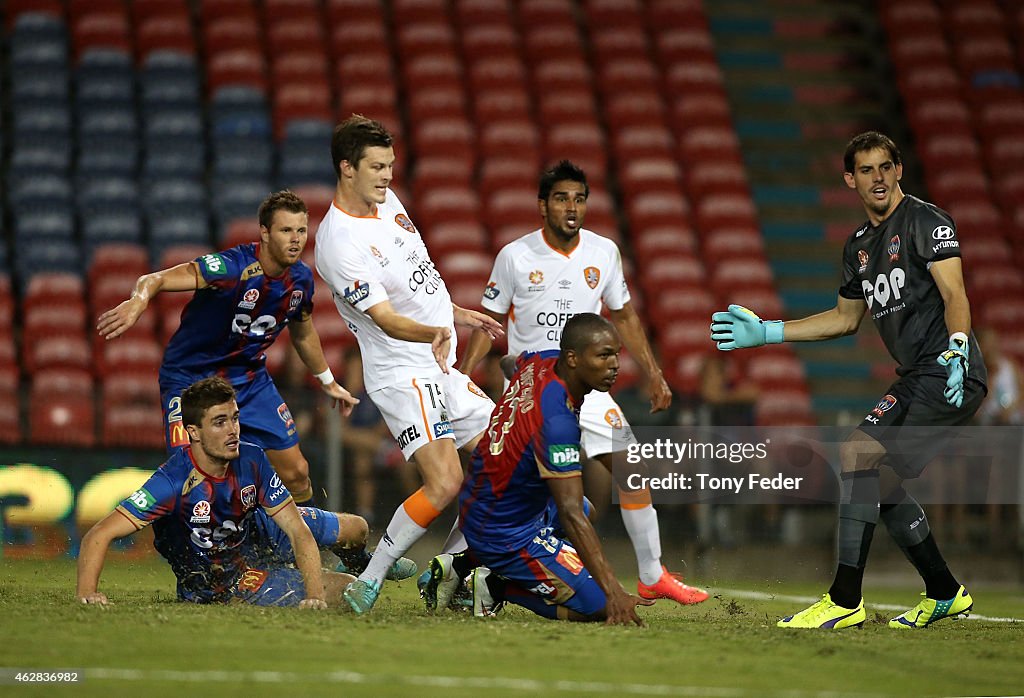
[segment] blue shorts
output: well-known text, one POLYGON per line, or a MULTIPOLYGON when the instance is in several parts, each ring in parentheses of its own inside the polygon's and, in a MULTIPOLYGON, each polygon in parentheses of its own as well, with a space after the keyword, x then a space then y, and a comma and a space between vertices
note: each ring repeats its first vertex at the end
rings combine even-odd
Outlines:
MULTIPOLYGON (((268 450, 284 450, 298 444, 297 428, 287 405, 267 372, 263 370, 256 373, 251 382, 233 386, 237 394, 236 400, 240 411, 241 438, 268 450)), ((181 393, 192 383, 182 384, 160 376, 161 402, 165 427, 165 442, 170 453, 187 445, 189 441, 181 417, 181 393)), ((201 376, 193 378, 199 381, 201 376)))

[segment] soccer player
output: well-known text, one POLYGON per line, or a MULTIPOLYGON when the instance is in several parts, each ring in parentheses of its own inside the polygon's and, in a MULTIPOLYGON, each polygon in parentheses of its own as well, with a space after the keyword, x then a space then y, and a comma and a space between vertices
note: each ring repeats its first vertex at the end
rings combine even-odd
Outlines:
POLYGON ((595 313, 578 313, 566 322, 560 334, 560 350, 521 354, 516 361, 517 369, 473 457, 459 496, 460 525, 469 546, 468 557, 488 567, 488 573, 477 567, 471 577, 475 615, 492 615, 502 601, 516 603, 546 618, 643 625, 634 607, 655 602, 628 594, 615 576, 589 520, 582 487, 580 407, 591 391, 608 392, 617 376, 621 343, 613 325, 595 313))
POLYGON ((319 227, 315 258, 318 271, 331 288, 337 309, 355 334, 363 359, 364 385, 406 458, 415 462, 424 485, 405 500, 392 517, 368 567, 345 592, 345 598, 358 614, 371 610, 379 594, 381 582, 388 567, 425 533, 428 526, 456 496, 463 475, 457 448, 473 449, 487 423, 494 403, 462 373, 452 368, 456 351, 455 323, 485 331, 496 337, 504 333, 496 321, 481 313, 455 306, 426 249, 422 237, 390 185, 395 157, 392 137, 380 123, 355 114, 337 126, 332 137, 332 161, 338 180, 333 204, 319 227))
MULTIPOLYGON (((584 171, 569 161, 562 161, 541 174, 538 191, 538 205, 542 227, 506 245, 497 256, 482 302, 483 309, 502 324, 508 323, 509 354, 557 349, 566 319, 582 312, 600 313, 602 302, 610 309, 612 321, 627 348, 649 378, 652 413, 668 408, 673 397, 645 336, 641 322, 632 305, 622 269, 620 253, 614 242, 584 228, 589 188, 584 171)), ((648 489, 631 493, 619 486, 620 513, 636 554, 639 572, 638 591, 643 598, 668 598, 683 604, 699 603, 707 598, 707 592, 686 585, 662 565, 659 523, 648 489)), ((626 418, 606 390, 588 393, 579 413, 583 447, 588 457, 596 458, 612 473, 613 452, 625 450, 634 439, 626 418)), ((483 331, 473 333, 459 369, 469 375, 491 348, 491 338, 483 331)))
POLYGON ((240 439, 239 411, 232 386, 221 377, 210 377, 196 382, 181 394, 182 419, 191 444, 173 451, 171 457, 143 485, 89 531, 83 539, 78 560, 77 598, 83 603, 108 604, 107 597, 97 586, 110 542, 153 524, 155 547, 170 564, 176 577, 178 599, 199 603, 213 603, 240 600, 260 606, 295 606, 318 609, 340 604, 341 589, 354 578, 350 575, 321 571, 318 545, 333 548, 361 547, 366 541, 366 522, 359 517, 311 508, 299 509, 260 448, 240 439))
POLYGON ((130 329, 155 295, 164 291, 195 291, 181 315, 180 325, 166 347, 159 376, 167 446, 170 452, 189 443, 181 411, 181 391, 200 378, 219 374, 235 387, 242 412, 241 422, 245 438, 265 449, 270 462, 300 506, 313 503, 313 490, 309 475, 309 465, 301 452, 294 420, 265 367, 265 351, 286 327, 298 355, 321 384, 322 388, 347 415, 358 401, 334 380, 312 320, 313 279, 311 270, 300 258, 306 243, 308 211, 303 200, 287 189, 268 196, 259 207, 260 240, 139 277, 131 297, 98 318, 98 333, 110 341, 130 329))
POLYGON ((834 309, 794 321, 765 321, 744 307, 734 305, 712 316, 711 337, 725 351, 788 341, 819 341, 856 333, 867 310, 897 365, 898 379, 840 448, 841 472, 838 532, 838 564, 834 582, 821 601, 778 622, 781 628, 842 628, 861 625, 866 619, 862 594, 862 579, 874 529, 879 518, 924 580, 926 597, 917 606, 889 621, 891 628, 922 628, 943 618, 968 614, 974 603, 969 593, 951 574, 938 548, 921 505, 901 487, 904 480, 919 477, 927 464, 948 442, 948 427, 967 424, 986 395, 987 370, 971 330, 971 315, 963 279, 960 251, 954 222, 946 212, 901 190, 902 157, 893 140, 877 132, 865 132, 851 139, 844 154, 844 176, 847 186, 858 193, 869 219, 848 238, 843 252, 843 275, 834 309))

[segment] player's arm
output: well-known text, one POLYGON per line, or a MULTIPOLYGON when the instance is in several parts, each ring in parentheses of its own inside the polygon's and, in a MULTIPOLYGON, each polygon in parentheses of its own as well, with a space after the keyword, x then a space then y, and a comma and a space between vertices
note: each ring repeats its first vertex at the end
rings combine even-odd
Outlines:
POLYGON ((789 321, 764 321, 752 311, 740 305, 730 305, 728 310, 712 314, 711 339, 716 342, 719 349, 725 351, 780 343, 786 341, 815 341, 831 339, 856 333, 868 304, 863 299, 849 299, 840 295, 836 305, 833 309, 797 320, 789 321))
POLYGON ((797 320, 785 322, 783 340, 790 342, 815 341, 832 339, 857 333, 867 307, 866 302, 862 299, 850 299, 839 296, 836 305, 833 309, 797 320))
POLYGON ((346 417, 351 413, 353 406, 359 402, 350 392, 337 383, 326 360, 320 339, 310 316, 303 320, 293 320, 289 322, 289 332, 292 344, 301 360, 319 381, 324 392, 335 400, 335 405, 340 405, 342 414, 346 417))
POLYGON ((636 613, 635 606, 639 604, 648 605, 652 603, 628 594, 617 579, 604 553, 596 532, 584 512, 582 477, 578 475, 573 477, 550 478, 547 482, 558 510, 559 519, 569 539, 579 553, 584 565, 604 592, 607 600, 606 612, 608 624, 634 624, 643 626, 643 622, 636 613))
POLYGON ((962 333, 969 336, 971 329, 971 314, 963 277, 962 264, 960 257, 954 257, 933 262, 930 267, 930 273, 936 284, 943 299, 945 308, 945 322, 949 334, 962 333))
POLYGON ((302 574, 305 590, 305 598, 300 604, 300 608, 326 609, 327 605, 324 595, 324 589, 319 550, 311 532, 303 520, 293 500, 274 513, 274 521, 286 534, 294 550, 296 565, 302 574))
POLYGON ((503 325, 487 313, 461 307, 453 303, 453 312, 454 324, 470 328, 476 331, 481 331, 486 333, 492 341, 504 335, 503 325))
MULTIPOLYGON (((472 372, 491 349, 494 339, 491 334, 482 329, 475 329, 468 340, 468 346, 459 366, 460 371, 468 375, 472 372)), ((483 309, 487 315, 502 327, 504 327, 509 314, 483 309)))
POLYGON ((114 308, 106 311, 98 319, 97 332, 107 340, 118 337, 132 327, 155 295, 163 291, 192 291, 203 288, 208 285, 200 272, 198 264, 192 261, 141 276, 137 281, 131 296, 114 308))
POLYGON ((104 605, 108 603, 106 595, 98 591, 99 580, 104 564, 106 554, 112 541, 118 538, 132 534, 138 529, 127 517, 115 510, 94 525, 82 539, 77 564, 77 578, 76 599, 85 604, 99 604, 104 605))
POLYGON ((660 368, 657 363, 645 333, 642 323, 631 302, 627 302, 619 309, 610 311, 611 319, 631 356, 636 360, 649 379, 652 413, 667 409, 671 403, 672 394, 660 368))
POLYGON ((451 328, 425 325, 395 311, 390 301, 382 301, 367 309, 366 312, 382 331, 393 338, 405 341, 430 344, 435 359, 443 372, 448 373, 447 358, 451 344, 451 328))

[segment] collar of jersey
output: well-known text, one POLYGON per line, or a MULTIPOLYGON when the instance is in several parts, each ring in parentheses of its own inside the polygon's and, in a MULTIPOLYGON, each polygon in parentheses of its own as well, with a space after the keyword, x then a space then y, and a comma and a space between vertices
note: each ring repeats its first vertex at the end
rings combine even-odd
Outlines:
POLYGON ((542 228, 540 234, 542 240, 545 245, 554 252, 566 258, 571 258, 571 255, 579 249, 582 242, 582 236, 578 234, 576 247, 575 245, 571 251, 565 252, 551 245, 545 237, 542 228))
MULTIPOLYGON (((347 216, 358 219, 380 219, 379 215, 358 216, 351 213, 338 206, 336 202, 332 201, 332 206, 347 216)), ((379 204, 376 208, 377 213, 379 214, 379 204)))
MULTIPOLYGON (((208 473, 199 466, 196 461, 190 445, 185 448, 193 467, 205 477, 216 482, 224 482, 227 478, 227 469, 224 476, 218 477, 208 473)), ((230 460, 228 468, 230 469, 230 460)))

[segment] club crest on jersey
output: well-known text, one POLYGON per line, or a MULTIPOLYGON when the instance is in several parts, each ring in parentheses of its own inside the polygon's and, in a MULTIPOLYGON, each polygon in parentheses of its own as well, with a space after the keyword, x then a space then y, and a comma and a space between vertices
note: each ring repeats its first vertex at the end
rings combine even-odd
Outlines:
POLYGON ((868 253, 864 250, 860 250, 858 253, 858 258, 859 264, 858 273, 862 274, 866 272, 868 267, 869 257, 868 253))
POLYGON ((243 487, 240 494, 243 509, 247 511, 253 508, 256 503, 256 489, 255 485, 248 485, 243 487))
POLYGON ((301 303, 303 298, 303 290, 293 290, 290 297, 289 302, 289 311, 295 310, 301 303))
POLYGON ((586 282, 591 289, 595 289, 600 281, 601 271, 596 267, 588 267, 584 269, 584 277, 586 282))
POLYGON ((260 294, 258 289, 252 288, 247 290, 243 296, 243 300, 238 305, 238 307, 243 309, 250 310, 254 309, 260 294))
POLYGON ((615 429, 622 429, 623 425, 623 421, 617 409, 612 408, 607 411, 604 416, 606 422, 615 429))
POLYGON ((900 241, 899 235, 894 235, 890 240, 887 250, 891 262, 895 262, 899 259, 900 241))
POLYGON ((410 233, 416 233, 417 230, 408 216, 403 213, 398 213, 395 217, 395 223, 410 233))
POLYGON ((877 416, 881 416, 892 408, 897 403, 897 399, 892 394, 887 394, 882 398, 872 410, 872 413, 877 416))
POLYGON ((286 403, 282 402, 277 409, 279 417, 285 425, 286 429, 292 429, 294 426, 294 420, 286 403))
POLYGON ((500 290, 496 286, 496 282, 490 281, 486 286, 483 294, 485 298, 492 300, 496 299, 500 294, 500 290))
POLYGON ((361 302, 369 296, 370 291, 368 283, 356 280, 352 286, 344 289, 343 296, 346 302, 353 306, 357 306, 361 302))
POLYGON ((211 518, 210 513, 212 508, 207 500, 200 500, 193 507, 190 523, 196 524, 209 523, 211 518))

